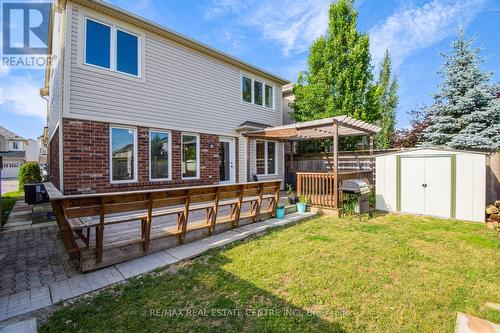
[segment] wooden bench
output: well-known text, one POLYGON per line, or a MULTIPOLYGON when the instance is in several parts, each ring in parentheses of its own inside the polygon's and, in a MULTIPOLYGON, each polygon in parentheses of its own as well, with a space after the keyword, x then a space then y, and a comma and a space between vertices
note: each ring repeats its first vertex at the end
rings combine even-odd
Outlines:
POLYGON ((237 227, 241 218, 250 218, 252 222, 258 222, 262 213, 268 213, 274 216, 276 207, 278 203, 281 181, 262 181, 240 184, 206 186, 113 193, 62 196, 51 183, 47 183, 46 187, 56 215, 63 239, 70 257, 80 258, 81 251, 90 247, 91 235, 91 230, 95 230, 95 242, 96 264, 102 261, 104 251, 140 242, 144 253, 148 253, 152 239, 175 235, 179 238, 180 243, 184 242, 188 231, 206 228, 209 234, 214 233, 218 224, 230 223, 230 227, 237 227), (133 239, 125 239, 118 234, 109 236, 105 245, 104 230, 108 226, 136 221, 141 222, 140 235, 133 239), (177 229, 152 232, 151 229, 154 219, 171 215, 177 217, 177 229), (201 221, 188 223, 190 212, 206 210, 205 218, 201 221), (219 207, 229 206, 229 215, 224 217, 218 216, 219 207), (249 212, 242 212, 243 204, 249 204, 249 212), (83 241, 83 247, 78 245, 78 240, 83 241), (262 207, 267 200, 267 207, 262 207))

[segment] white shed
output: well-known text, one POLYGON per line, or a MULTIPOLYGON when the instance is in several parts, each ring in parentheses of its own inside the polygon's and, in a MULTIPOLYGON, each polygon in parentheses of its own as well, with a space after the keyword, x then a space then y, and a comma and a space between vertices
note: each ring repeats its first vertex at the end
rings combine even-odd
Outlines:
POLYGON ((483 222, 484 218, 486 183, 486 153, 461 151, 439 148, 429 148, 423 147, 409 150, 376 156, 376 208, 385 211, 394 211, 440 217, 483 222))

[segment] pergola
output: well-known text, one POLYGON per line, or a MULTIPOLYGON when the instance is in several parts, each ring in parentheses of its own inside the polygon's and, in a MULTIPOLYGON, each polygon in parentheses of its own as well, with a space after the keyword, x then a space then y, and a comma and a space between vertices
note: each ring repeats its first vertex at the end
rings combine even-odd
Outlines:
MULTIPOLYGON (((280 126, 272 127, 251 131, 244 133, 246 137, 254 139, 262 139, 280 141, 287 141, 292 143, 292 148, 291 161, 293 166, 293 142, 298 141, 332 138, 333 142, 333 161, 332 174, 334 181, 328 180, 332 183, 331 193, 324 193, 327 197, 325 202, 321 197, 322 201, 327 203, 328 206, 338 207, 338 188, 339 184, 338 159, 339 137, 366 136, 370 136, 370 151, 373 152, 373 143, 374 135, 379 132, 382 128, 345 115, 280 126)), ((312 185, 320 188, 316 189, 320 196, 325 185, 319 180, 320 185, 312 185)), ((297 184, 297 191, 300 192, 300 184, 297 184)))

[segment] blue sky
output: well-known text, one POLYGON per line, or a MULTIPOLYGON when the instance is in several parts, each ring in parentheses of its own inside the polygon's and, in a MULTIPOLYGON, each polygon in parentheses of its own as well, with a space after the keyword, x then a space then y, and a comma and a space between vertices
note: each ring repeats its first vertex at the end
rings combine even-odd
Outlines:
MULTIPOLYGON (((487 57, 483 69, 495 72, 492 80, 500 82, 500 0, 359 0, 354 3, 359 12, 358 19, 359 30, 369 33, 373 64, 377 65, 385 49, 389 49, 394 61, 396 75, 400 83, 400 104, 397 117, 397 127, 409 126, 407 112, 420 105, 433 103, 431 96, 440 80, 436 73, 443 62, 439 52, 447 51, 459 25, 464 25, 467 35, 476 37, 476 45, 483 48, 482 55, 487 57)), ((249 0, 210 0, 196 1, 154 0, 108 0, 113 4, 168 27, 292 81, 296 80, 298 71, 307 69, 306 64, 309 44, 327 30, 327 14, 330 1, 320 0, 298 0, 294 1, 278 0, 257 1, 249 0)), ((0 124, 25 137, 34 138, 41 133, 45 122, 45 102, 38 97, 38 89, 43 84, 43 71, 10 69, 0 66, 0 124)))

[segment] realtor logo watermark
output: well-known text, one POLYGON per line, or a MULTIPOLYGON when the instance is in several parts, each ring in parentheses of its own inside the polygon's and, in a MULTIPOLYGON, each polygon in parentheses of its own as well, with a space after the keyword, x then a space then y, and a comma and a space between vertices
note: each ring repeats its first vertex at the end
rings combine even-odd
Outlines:
POLYGON ((11 68, 45 68, 46 65, 53 60, 48 54, 48 36, 50 20, 51 6, 51 2, 31 1, 16 2, 6 1, 1 1, 2 13, 2 65, 11 68))

